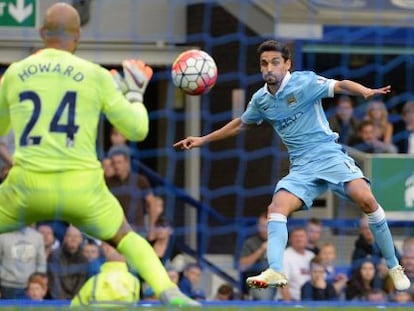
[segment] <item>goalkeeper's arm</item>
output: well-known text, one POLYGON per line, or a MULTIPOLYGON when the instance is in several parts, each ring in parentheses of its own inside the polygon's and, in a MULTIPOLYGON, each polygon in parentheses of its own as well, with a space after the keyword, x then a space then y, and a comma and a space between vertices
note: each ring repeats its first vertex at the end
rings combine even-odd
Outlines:
POLYGON ((144 63, 143 61, 130 59, 131 60, 124 60, 122 63, 124 76, 123 77, 115 70, 111 70, 114 81, 118 88, 126 97, 130 102, 143 102, 143 96, 150 80, 152 78, 153 72, 152 68, 144 63))
POLYGON ((105 89, 107 93, 104 100, 108 103, 103 110, 110 123, 118 129, 128 140, 135 141, 142 141, 147 136, 149 129, 149 120, 147 111, 143 103, 143 95, 150 80, 153 72, 151 68, 141 61, 133 60, 127 60, 122 62, 124 73, 123 77, 115 70, 111 71, 113 81, 109 91, 105 89), (115 81, 116 88, 122 92, 116 92, 113 85, 115 81), (130 104, 124 99, 127 98, 130 104))

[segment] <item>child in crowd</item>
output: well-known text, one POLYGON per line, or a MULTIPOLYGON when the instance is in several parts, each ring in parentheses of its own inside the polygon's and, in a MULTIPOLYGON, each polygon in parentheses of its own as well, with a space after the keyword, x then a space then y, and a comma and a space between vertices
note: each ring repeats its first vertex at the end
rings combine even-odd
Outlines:
POLYGON ((316 256, 311 260, 310 265, 310 271, 311 279, 304 284, 301 289, 301 300, 321 301, 330 300, 338 300, 338 295, 332 283, 328 283, 326 280, 326 271, 324 266, 319 256, 316 256))
POLYGON ((26 292, 27 297, 32 300, 37 301, 43 301, 46 297, 48 289, 48 279, 46 273, 36 272, 29 276, 26 292))

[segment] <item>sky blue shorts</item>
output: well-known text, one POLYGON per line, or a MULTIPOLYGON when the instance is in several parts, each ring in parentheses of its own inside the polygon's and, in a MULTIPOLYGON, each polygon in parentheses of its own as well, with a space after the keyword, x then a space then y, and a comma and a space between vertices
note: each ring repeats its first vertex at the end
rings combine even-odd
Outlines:
POLYGON ((288 191, 296 196, 304 202, 302 209, 308 209, 313 205, 313 200, 326 191, 330 189, 340 196, 351 201, 345 190, 345 183, 356 179, 363 178, 369 182, 353 159, 345 153, 341 152, 337 152, 331 157, 326 159, 311 161, 304 165, 296 165, 291 166, 289 174, 280 180, 276 185, 275 192, 283 189, 288 191))

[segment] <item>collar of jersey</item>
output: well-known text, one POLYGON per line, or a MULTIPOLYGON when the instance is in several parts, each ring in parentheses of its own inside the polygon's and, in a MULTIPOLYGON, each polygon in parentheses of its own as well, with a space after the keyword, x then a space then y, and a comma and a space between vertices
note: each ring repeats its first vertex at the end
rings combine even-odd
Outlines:
POLYGON ((272 94, 268 91, 267 84, 266 82, 264 88, 265 90, 265 92, 273 96, 275 96, 282 91, 290 79, 291 77, 291 73, 288 71, 285 75, 279 88, 275 95, 272 94))

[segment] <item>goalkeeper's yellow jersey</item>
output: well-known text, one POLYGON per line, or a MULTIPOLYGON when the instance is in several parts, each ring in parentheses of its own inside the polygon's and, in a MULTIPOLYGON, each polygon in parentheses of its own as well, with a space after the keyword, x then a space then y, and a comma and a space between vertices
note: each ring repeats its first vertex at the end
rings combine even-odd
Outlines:
POLYGON ((70 170, 94 169, 100 167, 96 152, 97 131, 101 113, 125 136, 130 140, 137 141, 143 140, 148 132, 148 114, 143 104, 130 104, 116 87, 108 70, 96 64, 78 57, 66 51, 48 48, 40 51, 24 59, 9 66, 3 77, 0 90, 0 136, 6 134, 11 125, 15 133, 16 150, 14 156, 14 165, 30 170, 44 172, 52 172, 70 170))

